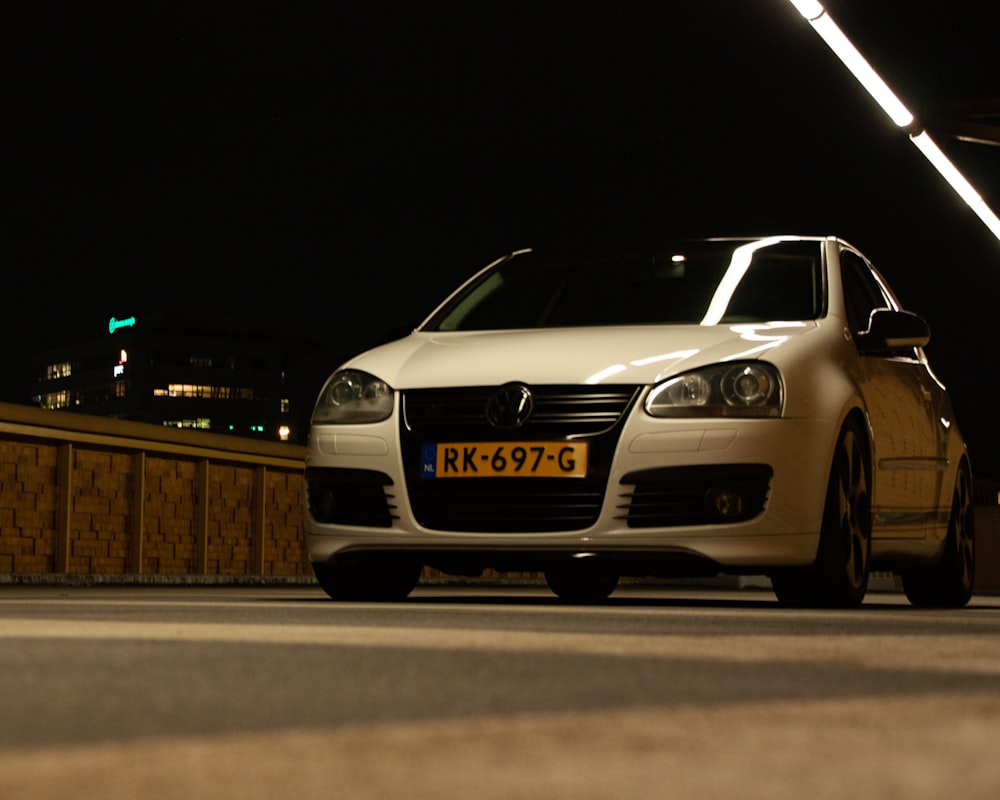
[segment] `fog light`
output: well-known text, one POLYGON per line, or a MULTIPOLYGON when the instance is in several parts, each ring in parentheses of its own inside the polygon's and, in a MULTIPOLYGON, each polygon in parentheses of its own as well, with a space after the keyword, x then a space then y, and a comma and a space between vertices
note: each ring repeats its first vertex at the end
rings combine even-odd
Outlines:
POLYGON ((726 488, 710 490, 706 499, 710 510, 721 519, 732 520, 744 516, 746 511, 744 497, 737 492, 726 488))
POLYGON ((336 508, 336 500, 334 493, 331 489, 318 489, 311 493, 313 500, 313 516, 320 522, 329 522, 334 519, 336 508))

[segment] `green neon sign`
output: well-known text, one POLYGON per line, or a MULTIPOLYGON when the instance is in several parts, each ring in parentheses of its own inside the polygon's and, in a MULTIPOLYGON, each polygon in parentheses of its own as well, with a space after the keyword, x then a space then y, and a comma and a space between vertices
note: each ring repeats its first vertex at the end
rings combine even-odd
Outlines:
POLYGON ((109 333, 112 334, 120 328, 129 327, 133 327, 136 323, 136 318, 132 316, 126 319, 119 320, 114 317, 111 317, 108 324, 109 333))

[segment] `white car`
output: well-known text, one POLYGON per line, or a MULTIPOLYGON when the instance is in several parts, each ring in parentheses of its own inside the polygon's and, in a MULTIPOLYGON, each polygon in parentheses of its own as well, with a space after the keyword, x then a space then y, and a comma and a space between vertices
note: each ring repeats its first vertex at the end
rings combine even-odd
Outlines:
POLYGON ((975 582, 971 464, 948 397, 923 354, 930 333, 924 320, 902 309, 887 285, 859 250, 835 237, 773 236, 672 242, 654 251, 623 255, 559 255, 523 250, 499 259, 469 279, 411 334, 350 359, 325 382, 312 417, 306 468, 308 551, 317 579, 329 596, 340 599, 405 599, 425 566, 451 575, 479 575, 485 570, 542 573, 556 595, 571 602, 597 602, 609 597, 621 576, 768 575, 780 603, 809 606, 855 606, 863 601, 871 570, 896 572, 914 605, 966 605, 975 582))

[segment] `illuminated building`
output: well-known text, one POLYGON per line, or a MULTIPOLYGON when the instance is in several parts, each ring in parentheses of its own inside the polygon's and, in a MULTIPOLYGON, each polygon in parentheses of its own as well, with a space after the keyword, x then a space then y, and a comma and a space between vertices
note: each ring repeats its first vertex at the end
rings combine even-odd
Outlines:
POLYGON ((32 359, 32 402, 39 407, 272 440, 303 441, 314 397, 328 364, 320 359, 314 376, 308 366, 316 360, 301 339, 275 339, 270 331, 228 321, 181 314, 154 314, 104 318, 100 331, 95 324, 94 336, 36 353, 32 359))

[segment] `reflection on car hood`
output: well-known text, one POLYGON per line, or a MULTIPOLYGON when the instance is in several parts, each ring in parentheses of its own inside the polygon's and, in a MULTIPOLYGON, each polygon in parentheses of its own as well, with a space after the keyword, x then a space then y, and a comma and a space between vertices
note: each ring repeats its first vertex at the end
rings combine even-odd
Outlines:
POLYGON ((344 365, 369 372, 399 389, 457 386, 496 385, 511 381, 539 384, 651 384, 672 375, 707 364, 739 359, 763 359, 780 362, 779 350, 817 328, 816 322, 775 322, 710 326, 657 326, 598 328, 576 328, 434 333, 416 333, 358 356, 344 365))

